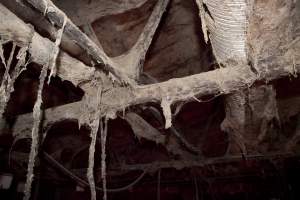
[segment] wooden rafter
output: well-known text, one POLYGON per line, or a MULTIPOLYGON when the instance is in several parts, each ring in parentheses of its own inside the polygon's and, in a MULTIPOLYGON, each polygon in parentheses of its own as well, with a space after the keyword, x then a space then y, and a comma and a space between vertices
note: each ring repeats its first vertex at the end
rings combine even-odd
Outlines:
POLYGON ((104 64, 103 66, 105 70, 109 71, 121 81, 130 82, 130 81, 127 77, 116 65, 98 45, 94 42, 85 34, 69 19, 65 13, 58 8, 49 0, 26 0, 28 3, 38 10, 42 14, 46 16, 49 21, 55 25, 60 28, 63 26, 63 21, 66 20, 66 24, 65 27, 64 32, 68 37, 70 39, 74 41, 90 55, 93 59, 96 65, 104 64))
MULTIPOLYGON (((173 103, 181 101, 193 100, 193 97, 197 96, 199 98, 209 95, 226 94, 249 87, 257 81, 265 81, 263 77, 258 78, 258 77, 248 66, 235 66, 237 67, 223 68, 203 73, 182 78, 174 79, 164 82, 142 86, 138 86, 134 88, 128 87, 121 87, 113 88, 103 93, 102 104, 104 106, 103 115, 105 115, 105 112, 114 109, 120 111, 129 106, 146 103, 147 102, 156 102, 160 103, 161 99, 169 97, 169 98, 173 99, 173 103), (117 96, 122 96, 122 98, 114 98, 117 96)), ((44 126, 50 125, 58 121, 66 119, 79 119, 81 111, 80 113, 81 102, 76 102, 54 108, 46 109, 45 112, 44 126)), ((32 120, 32 114, 25 114, 19 116, 14 126, 14 136, 18 135, 27 137, 30 135, 30 131, 32 120)), ((268 73, 277 73, 277 78, 289 75, 289 71, 283 67, 280 70, 276 69, 268 73)), ((300 70, 300 66, 298 66, 296 70, 300 70)))
MULTIPOLYGON (((99 43, 91 40, 83 33, 68 19, 68 22, 66 26, 65 32, 69 39, 74 40, 82 48, 89 54, 92 56, 95 61, 102 62, 106 65, 107 69, 119 78, 126 79, 126 76, 133 79, 138 79, 141 72, 146 54, 150 46, 152 39, 164 12, 170 0, 158 0, 152 13, 148 21, 135 45, 126 53, 120 56, 113 58, 109 58, 100 46, 99 43)), ((30 4, 41 12, 45 11, 47 9, 49 9, 49 15, 46 11, 45 16, 49 19, 49 21, 60 27, 64 16, 66 16, 63 11, 59 10, 51 1, 43 1, 27 0, 30 4)))
MULTIPOLYGON (((20 46, 29 45, 29 52, 31 56, 32 61, 42 66, 48 62, 49 58, 49 54, 54 47, 54 43, 48 39, 41 36, 30 26, 26 24, 14 14, 1 4, 0 5, 0 36, 5 37, 16 42, 20 46)), ((71 82, 75 85, 78 85, 83 82, 89 81, 94 73, 94 69, 87 66, 81 62, 65 53, 66 52, 61 52, 58 58, 58 74, 63 80, 67 80, 71 82)))

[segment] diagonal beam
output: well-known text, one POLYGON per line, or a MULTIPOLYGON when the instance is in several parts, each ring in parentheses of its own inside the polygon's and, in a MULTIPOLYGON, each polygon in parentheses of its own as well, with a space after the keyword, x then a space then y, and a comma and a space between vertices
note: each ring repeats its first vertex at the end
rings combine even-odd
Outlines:
MULTIPOLYGON (((86 35, 82 32, 68 19, 65 30, 65 35, 70 39, 76 41, 76 44, 80 46, 82 49, 86 50, 88 54, 90 54, 97 63, 104 63, 109 71, 121 79, 126 81, 127 79, 126 75, 134 79, 138 79, 140 72, 142 68, 147 51, 149 48, 153 38, 155 32, 158 26, 162 16, 170 0, 158 0, 152 13, 145 27, 138 40, 131 50, 127 53, 118 57, 114 58, 109 58, 100 46, 93 41, 86 35)), ((62 11, 57 8, 51 1, 47 1, 25 0, 29 3, 39 11, 46 11, 45 15, 49 20, 52 23, 60 27, 65 15, 62 11)))
POLYGON ((25 0, 27 2, 41 13, 43 13, 48 20, 56 26, 60 28, 63 26, 64 19, 66 19, 66 23, 64 32, 68 37, 70 39, 74 41, 92 57, 96 64, 104 64, 104 69, 110 72, 117 77, 120 81, 124 81, 126 82, 130 81, 124 73, 116 67, 116 64, 108 57, 104 51, 100 48, 85 34, 67 17, 65 13, 55 6, 51 0, 25 0))
MULTIPOLYGON (((0 0, 0 4, 1 3, 12 12, 22 20, 26 23, 28 23, 34 26, 36 31, 39 33, 46 35, 51 41, 55 41, 58 30, 51 23, 32 7, 30 6, 25 6, 18 2, 24 2, 24 0, 0 0)), ((79 58, 84 61, 87 65, 91 62, 90 59, 80 47, 75 43, 67 37, 64 35, 61 42, 60 47, 62 50, 74 57, 79 58)))
POLYGON ((140 116, 137 114, 132 112, 128 112, 124 117, 124 118, 130 125, 132 129, 134 134, 139 138, 144 138, 151 141, 155 142, 156 144, 160 144, 166 148, 169 152, 175 155, 178 155, 182 157, 186 157, 191 154, 182 150, 180 143, 171 135, 167 140, 165 135, 164 135, 147 122, 140 116))
MULTIPOLYGON (((2 37, 13 41, 21 47, 27 45, 29 46, 28 50, 31 56, 32 61, 40 65, 45 65, 49 59, 49 55, 54 47, 54 43, 47 39, 42 37, 36 32, 33 29, 30 25, 26 24, 13 13, 0 3, 0 37, 2 37)), ((66 53, 61 51, 59 55, 57 60, 58 68, 58 75, 64 80, 71 81, 74 85, 78 85, 83 82, 89 81, 94 73, 94 69, 89 67, 85 65, 81 62, 74 58, 70 56, 66 53)))

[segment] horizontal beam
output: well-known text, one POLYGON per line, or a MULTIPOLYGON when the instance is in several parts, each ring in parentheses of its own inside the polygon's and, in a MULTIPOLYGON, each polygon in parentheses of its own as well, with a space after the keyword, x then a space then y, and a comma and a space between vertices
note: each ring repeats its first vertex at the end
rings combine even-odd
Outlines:
MULTIPOLYGON (((151 102, 155 102, 160 103, 164 99, 168 99, 172 103, 191 100, 196 96, 199 98, 209 95, 228 94, 241 89, 249 87, 257 81, 264 81, 263 77, 259 77, 247 66, 238 66, 234 67, 222 68, 215 70, 181 78, 174 79, 164 82, 141 86, 131 87, 117 87, 109 89, 102 94, 102 115, 110 114, 113 112, 121 111, 129 106, 151 102)), ((68 104, 45 110, 44 122, 44 128, 56 122, 68 119, 79 119, 81 112, 82 102, 76 102, 74 103, 68 104)), ((23 137, 30 137, 31 127, 33 121, 31 112, 30 114, 19 115, 13 128, 13 135, 23 137)), ((277 68, 268 72, 269 73, 276 73, 276 79, 290 74, 289 68, 286 66, 279 69, 277 68)), ((300 70, 300 66, 296 66, 298 71, 300 70)))
POLYGON ((173 168, 180 170, 185 168, 198 167, 202 167, 210 165, 216 165, 222 163, 222 164, 227 163, 231 163, 243 161, 256 160, 254 161, 261 160, 268 160, 275 159, 273 160, 282 159, 286 159, 296 157, 298 156, 293 153, 288 153, 276 152, 278 153, 268 154, 263 154, 265 155, 260 154, 238 155, 231 156, 231 155, 220 157, 211 158, 207 158, 200 160, 181 160, 173 161, 175 160, 169 161, 156 161, 151 163, 139 164, 124 164, 120 166, 119 170, 133 171, 140 170, 149 169, 148 172, 154 172, 160 169, 173 168))

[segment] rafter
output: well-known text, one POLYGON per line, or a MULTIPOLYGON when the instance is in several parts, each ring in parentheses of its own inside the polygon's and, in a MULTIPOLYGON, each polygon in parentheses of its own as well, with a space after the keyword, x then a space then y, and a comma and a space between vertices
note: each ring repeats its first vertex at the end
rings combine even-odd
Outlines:
POLYGON ((210 165, 214 165, 220 163, 224 164, 225 163, 231 163, 241 161, 242 159, 251 160, 263 160, 267 159, 271 160, 273 159, 275 160, 279 158, 287 158, 296 156, 290 153, 278 153, 276 154, 264 154, 266 155, 258 154, 253 154, 247 155, 243 157, 239 155, 229 156, 225 156, 221 158, 218 157, 214 158, 206 158, 202 160, 190 160, 168 161, 158 161, 150 163, 142 164, 123 164, 120 168, 120 169, 127 170, 135 170, 152 169, 148 172, 155 171, 165 168, 174 168, 179 170, 181 169, 193 167, 201 167, 210 165))
MULTIPOLYGON (((41 36, 30 26, 26 24, 14 14, 1 4, 0 5, 0 36, 6 38, 15 42, 20 47, 28 45, 28 50, 30 54, 32 61, 42 66, 47 63, 49 59, 49 55, 52 51, 55 45, 55 44, 48 39, 41 36)), ((71 82, 75 85, 79 85, 79 84, 90 80, 95 70, 85 65, 81 62, 65 53, 66 52, 61 51, 58 57, 58 62, 57 60, 58 68, 57 75, 63 79, 71 82)))
MULTIPOLYGON (((70 19, 67 20, 65 32, 68 37, 72 40, 76 41, 79 46, 84 49, 93 57, 95 61, 106 64, 107 70, 111 72, 119 78, 124 79, 125 83, 128 76, 134 79, 138 79, 142 68, 147 51, 149 48, 155 32, 157 28, 163 14, 170 0, 158 0, 152 13, 143 31, 135 44, 132 49, 128 50, 130 51, 118 57, 112 58, 108 57, 98 43, 98 45, 89 38, 83 33, 72 23, 70 19)), ((51 22, 60 27, 62 25, 61 23, 65 14, 60 10, 50 1, 25 0, 41 12, 46 11, 45 15, 49 20, 51 22)))
MULTIPOLYGON (((30 24, 34 26, 36 32, 42 35, 47 35, 47 36, 51 41, 55 41, 56 39, 57 33, 58 31, 56 27, 54 26, 45 18, 37 11, 31 6, 26 6, 20 3, 20 2, 24 2, 24 0, 20 1, 21 0, 0 0, 0 4, 1 3, 12 12, 27 24, 30 24)), ((91 60, 82 48, 79 47, 76 43, 66 36, 66 34, 63 34, 62 39, 60 46, 60 49, 74 57, 84 62, 85 64, 89 65, 91 62, 91 60)))
POLYGON ((54 5, 51 0, 25 0, 42 14, 46 16, 49 21, 55 25, 60 28, 63 26, 64 19, 66 18, 66 23, 64 32, 70 39, 74 41, 92 57, 96 65, 103 64, 104 69, 110 72, 115 76, 122 82, 130 82, 126 74, 123 73, 116 65, 106 54, 103 50, 85 34, 69 19, 65 13, 54 5))
POLYGON ((168 151, 174 155, 178 155, 182 157, 183 158, 188 156, 192 156, 188 152, 183 150, 181 147, 180 142, 182 142, 176 139, 178 138, 175 139, 174 135, 170 135, 168 139, 166 139, 167 137, 151 125, 140 116, 137 114, 132 112, 128 112, 124 117, 124 118, 130 125, 132 129, 134 134, 139 138, 144 138, 150 141, 152 141, 156 143, 156 144, 160 144, 165 147, 168 151))
MULTIPOLYGON (((249 87, 256 81, 265 81, 264 77, 258 77, 255 73, 251 71, 250 67, 244 66, 223 68, 203 73, 182 78, 174 79, 164 82, 142 86, 136 86, 135 88, 127 87, 118 87, 109 89, 103 93, 102 102, 103 107, 102 112, 103 115, 113 111, 120 111, 129 106, 146 103, 147 102, 156 102, 160 103, 162 99, 167 97, 172 99, 172 103, 182 101, 193 100, 193 96, 202 97, 209 95, 224 94, 228 94, 241 89, 249 87)), ((44 127, 65 119, 78 119, 81 114, 81 101, 45 110, 44 127)), ((27 137, 29 136, 32 122, 32 114, 25 114, 18 117, 14 126, 13 134, 16 136, 27 137)), ((290 74, 288 66, 271 70, 268 73, 272 74, 276 73, 276 77, 273 75, 274 79, 289 75, 290 74)), ((298 71, 300 70, 300 66, 296 66, 298 71)))

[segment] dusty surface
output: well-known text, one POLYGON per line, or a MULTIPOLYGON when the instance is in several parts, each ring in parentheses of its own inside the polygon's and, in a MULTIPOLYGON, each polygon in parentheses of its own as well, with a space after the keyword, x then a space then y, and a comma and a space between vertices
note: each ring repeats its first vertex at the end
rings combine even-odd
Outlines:
POLYGON ((300 64, 299 57, 300 59, 300 40, 299 36, 300 32, 300 25, 299 21, 300 17, 300 1, 287 0, 289 1, 279 0, 272 1, 270 0, 266 1, 256 0, 253 4, 248 31, 249 51, 251 60, 253 65, 257 70, 260 76, 266 74, 270 68, 277 69, 281 66, 285 66, 286 69, 290 71, 291 75, 296 75, 295 67, 300 64))
MULTIPOLYGON (((44 113, 41 130, 46 146, 41 149, 63 164, 55 169, 72 179, 72 175, 79 174, 79 183, 87 178, 92 199, 96 199, 96 189, 106 191, 106 174, 109 182, 111 176, 121 177, 123 170, 143 170, 142 175, 165 168, 183 169, 236 159, 256 157, 262 153, 266 155, 297 152, 300 138, 299 125, 299 100, 298 79, 294 79, 300 69, 299 62, 299 1, 251 1, 248 14, 249 25, 245 36, 245 5, 239 6, 242 1, 223 1, 225 5, 235 2, 234 10, 243 15, 238 20, 226 18, 236 29, 232 28, 230 34, 226 31, 231 24, 223 23, 224 17, 219 16, 229 11, 215 0, 203 1, 204 16, 208 20, 212 17, 215 22, 207 21, 208 35, 211 43, 205 44, 201 23, 196 2, 191 0, 172 0, 166 9, 155 6, 154 1, 137 0, 133 1, 55 1, 58 8, 42 1, 27 0, 41 17, 45 17, 50 23, 46 23, 43 31, 48 32, 52 22, 55 30, 47 35, 33 29, 1 5, 2 13, 0 32, 2 39, 13 41, 21 48, 29 48, 30 57, 35 64, 28 64, 28 70, 16 80, 15 91, 11 96, 5 116, 10 124, 2 124, 5 130, 24 143, 24 138, 32 138, 31 157, 28 170, 27 199, 33 174, 33 165, 39 166, 39 160, 35 160, 39 122, 40 108, 47 108, 44 113), (119 77, 112 71, 123 65, 129 65, 120 70, 142 67, 148 76, 147 85, 137 85, 127 81, 129 73, 124 73, 119 77), (49 59, 57 61, 57 77, 42 89, 49 59), (158 29, 144 29, 149 21, 152 12, 156 7, 162 16, 150 22, 158 25, 158 29), (81 56, 85 56, 87 62, 81 62, 75 57, 69 55, 71 49, 78 44, 81 49, 81 56), (226 60, 226 67, 212 70, 216 66, 212 51, 219 62, 226 60), (149 44, 135 45, 142 32, 149 44), (125 57, 130 49, 137 47, 133 54, 125 59, 115 58, 117 56, 125 57), (73 138, 68 129, 84 135, 73 138), (84 124, 92 130, 83 131, 77 127, 84 124), (58 152, 48 151, 57 148, 56 139, 61 147, 58 152), (291 77, 292 83, 285 79, 275 80, 284 76, 291 77), (65 41, 68 39, 75 44, 67 47, 65 41), (38 74, 42 68, 42 80, 39 84, 38 74), (15 117, 18 113, 31 112, 32 108, 34 112, 15 117), (65 52, 58 53, 58 48, 61 44, 65 52), (66 18, 59 8, 66 12, 70 19, 66 18), (75 160, 65 160, 74 154, 75 160), (102 182, 103 189, 95 188, 102 182), (101 117, 105 118, 105 123, 101 124, 101 117), (94 157, 101 154, 101 160, 94 157), (62 38, 55 39, 61 33, 62 38), (101 144, 101 152, 97 148, 101 144), (70 90, 67 95, 64 90, 70 90)), ((7 74, 11 51, 11 42, 2 46, 1 58, 1 74, 7 74)), ((27 162, 26 156, 29 152, 21 148, 11 154, 14 162, 27 162)), ((44 175, 56 179, 60 177, 47 171, 44 175)), ((1 85, 9 80, 6 75, 1 85)))

